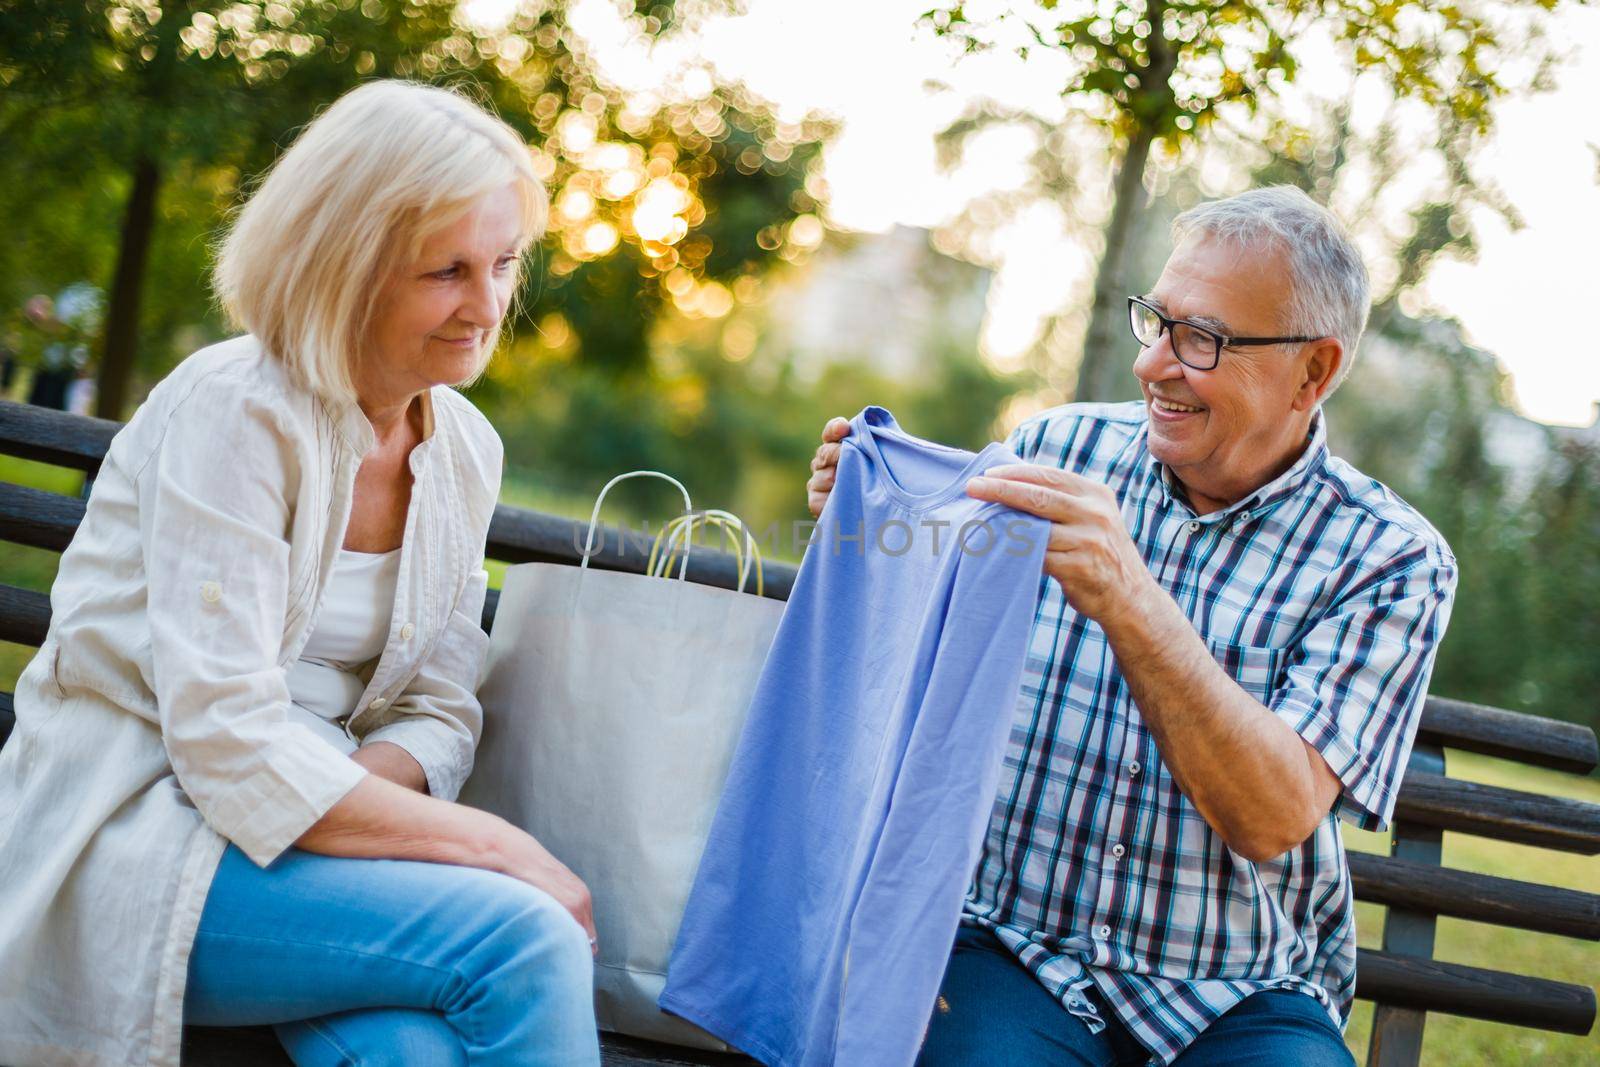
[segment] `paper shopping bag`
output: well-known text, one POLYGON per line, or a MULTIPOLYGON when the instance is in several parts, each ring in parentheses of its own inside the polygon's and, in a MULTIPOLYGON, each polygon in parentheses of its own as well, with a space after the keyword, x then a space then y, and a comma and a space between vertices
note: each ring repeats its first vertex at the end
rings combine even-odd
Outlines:
MULTIPOLYGON (((494 812, 530 833, 586 883, 592 895, 600 950, 596 966, 596 1011, 601 1029, 701 1048, 724 1049, 722 1042, 656 1007, 672 946, 757 678, 785 605, 776 600, 671 578, 533 563, 509 567, 496 614, 481 695, 485 718, 475 768, 461 795, 462 802, 494 812)), ((677 527, 687 543, 694 523, 677 527)))

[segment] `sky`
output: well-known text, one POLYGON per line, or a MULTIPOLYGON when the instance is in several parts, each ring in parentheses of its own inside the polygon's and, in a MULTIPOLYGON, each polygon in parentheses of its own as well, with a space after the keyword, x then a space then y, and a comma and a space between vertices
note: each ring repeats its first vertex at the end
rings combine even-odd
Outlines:
MULTIPOLYGON (((841 127, 822 159, 829 190, 827 222, 842 231, 882 232, 898 224, 932 228, 948 220, 975 197, 1021 184, 1031 141, 1014 131, 997 131, 953 173, 939 165, 935 138, 971 101, 986 97, 1053 121, 1065 114, 1056 89, 1063 77, 1059 59, 1036 50, 1026 63, 1006 54, 952 62, 950 45, 913 31, 917 15, 931 6, 924 0, 745 0, 743 13, 715 21, 694 48, 724 77, 741 81, 794 118, 809 110, 833 115, 841 127)), ((1571 51, 1550 92, 1500 103, 1495 133, 1476 158, 1475 172, 1497 184, 1527 224, 1515 233, 1486 209, 1475 218, 1480 251, 1476 263, 1438 262, 1407 307, 1457 318, 1471 342, 1495 353, 1511 374, 1515 405, 1531 419, 1587 426, 1600 405, 1600 330, 1583 322, 1600 295, 1600 77, 1600 8, 1568 5, 1558 12, 1553 38, 1571 51)), ((1050 316, 1082 296, 1092 278, 1094 257, 1052 204, 1039 204, 993 228, 978 253, 995 272, 983 342, 990 360, 1003 367, 1021 358, 1050 316)), ((683 54, 646 56, 630 45, 609 0, 577 0, 571 16, 574 27, 594 40, 608 72, 646 89, 661 71, 694 58, 683 54)), ((1301 85, 1308 95, 1338 90, 1342 76, 1312 53, 1303 57, 1301 85)), ((468 0, 469 13, 489 21, 516 0, 468 0)), ((1430 179, 1420 170, 1399 180, 1414 191, 1430 179)))
POLYGON ((1481 250, 1476 264, 1437 264, 1425 286, 1428 301, 1463 322, 1473 342, 1497 354, 1511 373, 1518 403, 1524 413, 1541 421, 1587 426, 1600 399, 1600 335, 1584 325, 1585 316, 1600 303, 1600 107, 1600 7, 1564 11, 1563 32, 1579 54, 1557 74, 1558 88, 1550 94, 1507 104, 1501 112, 1496 135, 1481 157, 1481 171, 1494 177, 1523 216, 1527 228, 1512 234, 1498 219, 1486 218, 1479 227, 1481 250))

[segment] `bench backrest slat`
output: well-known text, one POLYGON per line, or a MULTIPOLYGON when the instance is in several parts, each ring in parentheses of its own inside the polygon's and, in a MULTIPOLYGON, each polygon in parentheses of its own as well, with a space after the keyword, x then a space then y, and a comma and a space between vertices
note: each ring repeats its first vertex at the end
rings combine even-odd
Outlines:
POLYGON ((49 597, 43 593, 0 584, 0 640, 35 647, 42 645, 48 631, 51 609, 49 597))
POLYGON ((1354 891, 1358 898, 1381 905, 1427 912, 1462 919, 1589 940, 1600 940, 1600 896, 1575 890, 1535 884, 1368 853, 1347 852, 1354 891))
POLYGON ((1594 991, 1587 986, 1363 949, 1357 953, 1356 997, 1421 1011, 1440 1012, 1573 1034, 1588 1034, 1595 1017, 1594 991))
POLYGON ((1395 819, 1490 838, 1588 855, 1600 854, 1600 805, 1562 797, 1547 796, 1436 775, 1408 772, 1402 784, 1395 810, 1395 819))
POLYGON ((113 436, 123 425, 116 421, 87 417, 9 401, 0 401, 0 452, 6 454, 90 473, 97 471, 113 436))
POLYGON ((1583 775, 1594 771, 1600 763, 1600 742, 1590 727, 1540 716, 1532 716, 1489 706, 1441 697, 1429 696, 1427 712, 1419 728, 1418 740, 1583 775))

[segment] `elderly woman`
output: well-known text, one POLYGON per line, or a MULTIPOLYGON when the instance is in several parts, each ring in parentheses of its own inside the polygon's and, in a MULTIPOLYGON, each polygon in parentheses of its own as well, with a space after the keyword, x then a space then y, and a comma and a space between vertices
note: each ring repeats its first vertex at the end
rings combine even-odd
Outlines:
POLYGON ((379 81, 349 92, 306 129, 235 219, 214 279, 226 310, 249 334, 195 353, 162 382, 112 444, 54 586, 50 633, 16 688, 16 736, 0 753, 0 1062, 11 1064, 177 1064, 182 1025, 272 1025, 297 1064, 595 1064, 598 1060, 591 987, 594 934, 584 885, 526 834, 490 814, 452 803, 472 765, 483 714, 473 692, 485 652, 483 547, 501 476, 502 446, 488 422, 452 388, 483 371, 516 286, 522 256, 544 227, 545 199, 524 143, 510 128, 451 91, 379 81))

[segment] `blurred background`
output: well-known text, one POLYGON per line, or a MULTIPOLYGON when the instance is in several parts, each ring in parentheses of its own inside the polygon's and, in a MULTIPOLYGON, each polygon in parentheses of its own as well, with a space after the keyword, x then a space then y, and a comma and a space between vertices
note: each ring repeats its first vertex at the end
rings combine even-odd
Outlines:
MULTIPOLYGON (((1402 494, 1442 529, 1462 563, 1456 612, 1437 664, 1433 692, 1600 726, 1600 336, 1589 320, 1600 278, 1600 8, 1573 0, 1290 0, 1280 3, 1079 2, 934 4, 932 0, 640 0, 281 0, 266 2, 12 0, 0 12, 0 386, 8 398, 123 419, 183 356, 226 334, 207 285, 212 246, 230 209, 314 113, 364 78, 398 76, 468 86, 528 137, 553 199, 552 221, 504 348, 472 395, 507 442, 506 501, 578 517, 608 476, 637 466, 664 469, 688 482, 698 505, 731 508, 759 529, 804 518, 806 465, 825 419, 882 403, 914 434, 974 449, 1054 403, 1136 397, 1123 300, 1159 275, 1171 219, 1190 204, 1266 182, 1299 184, 1351 226, 1374 277, 1375 313, 1352 376, 1328 408, 1333 450, 1402 494)), ((1433 1017, 1425 1063, 1600 1063, 1600 1042, 1433 1017)), ((1593 946, 1442 921, 1440 956, 1470 963, 1540 953, 1539 974, 1594 984, 1600 956, 1593 946)), ((1446 863, 1594 889, 1598 861, 1452 837, 1446 863)), ((1596 800, 1600 783, 1452 755, 1452 774, 1596 800)), ((56 556, 7 546, 0 581, 48 590, 56 556)), ((0 458, 6 479, 68 493, 81 489, 66 472, 0 458)), ((617 520, 663 519, 671 501, 642 488, 617 501, 617 520)), ((2 646, 0 673, 9 689, 29 650, 2 646)), ((1381 838, 1351 832, 1353 847, 1383 848, 1381 838)), ((1349 1034, 1360 1057, 1368 1007, 1349 1034)))

